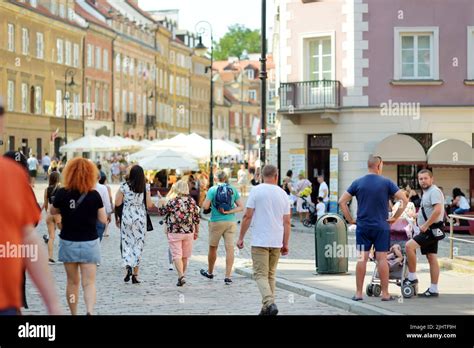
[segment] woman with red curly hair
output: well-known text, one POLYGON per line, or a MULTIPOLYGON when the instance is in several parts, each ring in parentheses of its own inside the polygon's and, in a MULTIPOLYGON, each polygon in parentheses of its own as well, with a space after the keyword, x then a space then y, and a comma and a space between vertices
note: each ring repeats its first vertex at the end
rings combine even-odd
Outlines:
POLYGON ((96 226, 98 220, 105 224, 107 220, 106 212, 99 194, 95 189, 98 172, 96 166, 89 160, 82 158, 74 158, 68 162, 63 172, 64 186, 56 192, 51 214, 61 214, 62 220, 62 227, 60 236, 58 260, 64 263, 67 276, 66 298, 72 315, 77 315, 80 275, 82 279, 82 285, 87 314, 92 314, 96 299, 95 281, 97 266, 100 261, 100 246, 96 226))

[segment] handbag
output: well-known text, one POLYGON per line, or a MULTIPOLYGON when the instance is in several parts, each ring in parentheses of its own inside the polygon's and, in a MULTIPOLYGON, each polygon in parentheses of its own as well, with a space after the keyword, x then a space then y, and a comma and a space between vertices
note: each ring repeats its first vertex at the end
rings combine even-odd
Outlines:
MULTIPOLYGON (((445 234, 442 228, 444 225, 443 221, 439 221, 431 225, 430 226, 428 230, 432 233, 432 236, 438 241, 439 241, 445 238, 445 234)), ((427 222, 428 220, 428 219, 423 206, 421 206, 421 209, 423 217, 427 222)))
POLYGON ((149 217, 146 201, 146 189, 145 187, 144 196, 144 204, 146 213, 147 231, 153 231, 154 229, 150 216, 149 217))

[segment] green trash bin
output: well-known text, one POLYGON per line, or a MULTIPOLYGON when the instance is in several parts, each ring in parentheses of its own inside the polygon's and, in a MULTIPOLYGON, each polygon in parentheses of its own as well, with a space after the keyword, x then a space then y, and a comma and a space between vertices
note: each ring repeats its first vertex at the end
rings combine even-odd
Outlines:
POLYGON ((318 219, 315 228, 315 251, 316 271, 320 274, 327 274, 348 273, 348 247, 347 226, 345 221, 339 214, 325 214, 318 219))

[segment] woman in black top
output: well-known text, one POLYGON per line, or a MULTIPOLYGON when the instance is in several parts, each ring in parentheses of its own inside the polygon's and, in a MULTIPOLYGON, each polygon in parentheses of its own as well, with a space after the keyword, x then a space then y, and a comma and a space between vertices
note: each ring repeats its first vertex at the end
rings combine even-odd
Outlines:
MULTIPOLYGON (((61 219, 61 215, 52 215, 49 210, 53 203, 56 194, 60 187, 60 174, 57 172, 52 172, 49 177, 49 183, 48 187, 44 190, 44 203, 43 207, 46 213, 47 213, 46 222, 49 237, 47 240, 48 246, 49 264, 56 264, 53 258, 54 238, 55 240, 56 224, 60 228, 61 219)), ((46 234, 45 237, 46 241, 46 234)))
POLYGON ((51 210, 51 214, 61 214, 62 220, 59 248, 59 261, 64 263, 67 276, 67 283, 66 292, 68 304, 72 315, 77 315, 77 309, 80 279, 79 268, 82 279, 82 284, 87 314, 92 314, 96 299, 95 281, 97 265, 100 261, 100 253, 99 238, 96 227, 97 220, 105 224, 107 220, 106 212, 99 194, 95 189, 98 173, 96 166, 89 160, 82 158, 75 158, 67 162, 64 172, 64 188, 60 188, 57 192, 51 210))

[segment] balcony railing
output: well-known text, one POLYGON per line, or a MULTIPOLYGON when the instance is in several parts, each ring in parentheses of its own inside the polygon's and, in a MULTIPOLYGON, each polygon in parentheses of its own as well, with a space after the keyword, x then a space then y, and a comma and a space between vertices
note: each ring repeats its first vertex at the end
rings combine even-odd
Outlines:
POLYGON ((156 126, 156 116, 152 115, 147 115, 146 118, 146 124, 145 122, 146 127, 153 128, 157 127, 156 126))
POLYGON ((283 112, 306 111, 336 108, 340 108, 340 82, 332 80, 317 80, 313 81, 309 81, 288 83, 282 83, 280 86, 280 111, 283 112))
POLYGON ((137 122, 137 114, 135 113, 126 113, 125 118, 125 124, 131 125, 135 126, 137 122))

